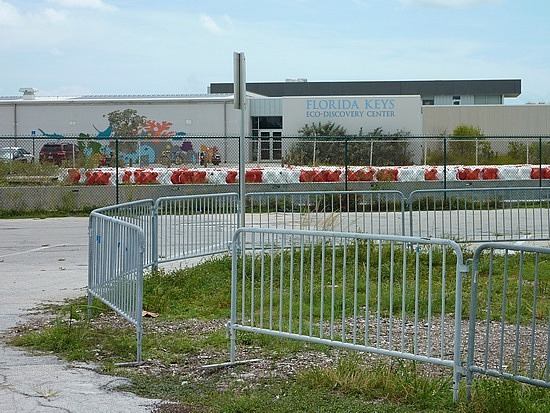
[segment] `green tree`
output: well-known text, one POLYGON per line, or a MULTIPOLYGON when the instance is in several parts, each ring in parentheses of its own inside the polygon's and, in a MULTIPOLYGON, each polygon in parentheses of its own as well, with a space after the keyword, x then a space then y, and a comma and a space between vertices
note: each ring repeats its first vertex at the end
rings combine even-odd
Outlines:
POLYGON ((507 152, 499 155, 496 158, 494 164, 524 164, 524 163, 539 164, 541 155, 542 155, 542 163, 550 163, 550 142, 537 141, 526 141, 521 137, 517 137, 516 140, 508 142, 507 152))
POLYGON ((537 164, 540 162, 544 164, 550 164, 550 142, 546 141, 547 142, 541 141, 543 142, 534 142, 529 145, 529 157, 528 162, 533 164, 537 164))
POLYGON ((365 135, 361 129, 358 135, 346 135, 346 129, 331 122, 323 124, 307 124, 298 131, 302 137, 315 137, 315 139, 309 139, 301 141, 291 146, 287 159, 289 163, 301 165, 307 164, 344 165, 346 160, 346 143, 347 145, 347 156, 349 165, 370 165, 371 159, 374 165, 382 166, 387 165, 407 165, 411 163, 411 156, 408 149, 409 144, 405 137, 410 136, 408 132, 402 131, 389 135, 385 134, 380 127, 365 135))
POLYGON ((317 124, 312 123, 311 125, 307 124, 297 132, 302 136, 319 136, 323 137, 330 136, 346 136, 346 129, 341 126, 331 122, 324 124, 319 123, 317 124))
POLYGON ((491 143, 485 138, 481 129, 477 126, 459 125, 454 130, 451 136, 447 137, 447 152, 445 155, 442 148, 428 151, 428 163, 433 164, 443 164, 446 156, 446 164, 459 164, 468 165, 487 164, 492 162, 496 156, 495 152, 491 148, 491 143))
POLYGON ((508 143, 508 149, 506 154, 503 158, 507 161, 504 163, 515 163, 517 164, 522 163, 526 163, 529 151, 529 150, 526 144, 521 142, 513 141, 508 143))
POLYGON ((315 164, 340 165, 344 163, 345 151, 344 140, 341 138, 346 135, 346 129, 331 122, 323 124, 319 122, 318 124, 312 123, 311 125, 307 124, 297 132, 303 137, 316 137, 313 139, 309 139, 300 141, 292 145, 289 151, 288 158, 288 163, 301 165, 310 164, 315 164))
POLYGON ((126 109, 122 111, 117 110, 110 112, 107 116, 110 125, 114 135, 118 137, 133 137, 137 136, 141 128, 145 125, 146 117, 138 114, 135 109, 126 109))
POLYGON ((454 138, 450 140, 448 147, 448 163, 461 164, 477 164, 490 163, 496 154, 491 149, 491 143, 487 141, 480 127, 474 126, 461 125, 455 128, 452 135, 454 138))
MULTIPOLYGON (((410 143, 407 138, 411 133, 401 130, 391 134, 384 133, 383 129, 379 127, 366 135, 369 139, 358 146, 350 146, 349 151, 352 155, 350 158, 350 164, 357 165, 365 164, 370 165, 372 158, 372 165, 377 166, 394 166, 411 165, 413 162, 409 147, 410 143)), ((363 136, 361 130, 359 136, 363 136)))

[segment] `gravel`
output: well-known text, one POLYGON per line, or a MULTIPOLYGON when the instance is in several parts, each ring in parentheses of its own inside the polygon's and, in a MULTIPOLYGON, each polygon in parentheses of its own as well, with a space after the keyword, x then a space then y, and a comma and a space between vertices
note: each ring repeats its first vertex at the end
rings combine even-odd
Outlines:
MULTIPOLYGON (((196 349, 192 356, 186 357, 181 361, 168 363, 160 359, 146 359, 138 367, 124 367, 138 374, 177 377, 182 387, 200 384, 211 384, 219 391, 240 391, 263 386, 265 382, 295 380, 297 373, 311 368, 333 366, 338 359, 349 353, 346 349, 320 347, 304 342, 300 350, 280 353, 237 341, 236 352, 236 361, 257 360, 229 367, 204 367, 229 361, 229 350, 196 349)), ((476 327, 476 348, 474 359, 478 366, 513 373, 516 367, 528 375, 529 361, 532 348, 535 363, 534 376, 539 378, 547 361, 548 333, 543 324, 538 325, 533 335, 531 326, 506 325, 491 321, 488 336, 486 322, 477 322, 476 327), (517 353, 517 366, 513 363, 517 353)), ((429 323, 424 321, 415 326, 411 321, 406 323, 401 336, 401 319, 381 319, 378 325, 375 318, 369 319, 369 345, 396 351, 400 349, 425 356, 430 347, 430 357, 452 360, 454 331, 454 318, 450 316, 443 320, 434 318, 429 323)), ((180 334, 189 339, 204 339, 214 332, 226 329, 227 319, 208 320, 184 319, 165 321, 159 318, 144 318, 144 336, 155 334, 180 334)), ((28 324, 12 329, 7 334, 8 338, 32 330, 38 330, 53 321, 44 314, 34 314, 28 324)), ((109 312, 93 319, 91 324, 98 328, 102 326, 132 328, 127 321, 113 312, 109 312)), ((418 363, 418 368, 427 375, 452 378, 451 368, 425 363, 418 363)), ((157 413, 194 411, 188 407, 168 403, 155 407, 157 413)), ((358 320, 355 325, 359 345, 364 338, 366 323, 358 320)), ((347 342, 353 340, 353 320, 347 320, 344 330, 347 342)), ((364 353, 365 362, 380 360, 380 356, 364 353)), ((462 357, 466 359, 466 339, 461 341, 462 357)), ((341 335, 343 326, 334 324, 335 336, 341 335)), ((468 325, 463 321, 463 337, 467 337, 468 325)), ((330 333, 330 325, 325 325, 325 333, 330 333)), ((98 361, 102 358, 98 349, 98 361)))

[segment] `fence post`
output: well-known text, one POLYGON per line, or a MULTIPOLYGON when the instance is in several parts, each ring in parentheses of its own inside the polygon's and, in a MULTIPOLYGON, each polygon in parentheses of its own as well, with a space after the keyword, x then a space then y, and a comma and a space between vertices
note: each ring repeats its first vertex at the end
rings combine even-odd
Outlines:
POLYGON ((154 205, 152 213, 153 213, 152 221, 151 238, 152 245, 151 248, 152 270, 154 271, 158 270, 159 253, 158 252, 159 237, 158 233, 159 233, 158 229, 159 223, 158 225, 159 220, 158 216, 159 202, 158 198, 154 205))
POLYGON ((345 140, 345 191, 348 191, 348 165, 349 161, 348 154, 348 138, 346 135, 345 140))
POLYGON ((478 247, 475 252, 475 256, 478 257, 472 260, 471 285, 470 310, 469 317, 469 323, 467 347, 467 353, 468 367, 466 373, 466 399, 468 403, 470 403, 473 378, 473 373, 470 367, 470 361, 473 360, 475 339, 474 334, 476 325, 477 309, 478 279, 479 255, 482 249, 478 247))
POLYGON ((463 286, 463 281, 469 271, 469 267, 467 263, 465 264, 463 259, 462 250, 459 248, 455 250, 457 254, 457 262, 455 286, 455 322, 454 347, 453 370, 454 374, 453 385, 453 400, 455 404, 458 402, 458 395, 460 383, 463 376, 465 376, 464 368, 462 365, 461 349, 462 327, 462 304, 463 296, 462 292, 463 286))
MULTIPOLYGON (((230 362, 231 364, 235 363, 236 337, 236 332, 235 327, 237 320, 237 282, 238 260, 238 254, 243 254, 244 258, 244 246, 242 249, 240 243, 245 236, 240 227, 234 233, 232 247, 232 260, 231 283, 231 310, 229 326, 227 328, 230 338, 230 362)), ((244 259, 241 265, 245 265, 244 259)))
POLYGON ((443 146, 443 158, 444 176, 444 188, 446 191, 447 185, 447 136, 444 136, 443 139, 444 139, 443 146))
MULTIPOLYGON (((95 240, 92 233, 92 223, 95 217, 91 215, 88 222, 88 276, 87 274, 88 281, 88 285, 90 285, 91 275, 91 271, 93 267, 93 259, 95 258, 94 254, 95 249, 92 247, 95 240)), ((88 306, 87 310, 88 316, 89 321, 92 317, 92 309, 93 299, 92 295, 88 292, 88 306)))
POLYGON ((539 187, 542 187, 542 136, 539 136, 539 187))
POLYGON ((115 176, 116 196, 116 204, 119 204, 119 182, 118 178, 119 174, 119 141, 118 137, 115 137, 115 176))
POLYGON ((138 270, 137 282, 136 301, 136 308, 137 310, 135 315, 136 321, 136 338, 137 342, 136 357, 137 361, 135 362, 139 365, 142 361, 142 349, 143 327, 143 276, 144 252, 146 244, 145 237, 141 238, 141 244, 138 252, 140 264, 138 270))

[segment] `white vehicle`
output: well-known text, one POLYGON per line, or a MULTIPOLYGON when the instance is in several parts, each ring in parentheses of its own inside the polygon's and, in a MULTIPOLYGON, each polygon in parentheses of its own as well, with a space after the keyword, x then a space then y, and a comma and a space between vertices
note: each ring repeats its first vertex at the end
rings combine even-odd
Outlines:
POLYGON ((0 162, 6 162, 17 161, 22 162, 29 163, 34 161, 34 156, 29 152, 23 148, 19 147, 4 147, 0 149, 0 162))

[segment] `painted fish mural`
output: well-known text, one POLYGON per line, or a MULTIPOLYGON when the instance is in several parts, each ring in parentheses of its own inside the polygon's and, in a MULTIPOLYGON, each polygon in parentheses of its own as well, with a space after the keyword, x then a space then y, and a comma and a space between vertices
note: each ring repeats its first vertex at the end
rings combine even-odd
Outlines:
MULTIPOLYGON (((97 134, 94 136, 80 132, 78 139, 78 146, 81 151, 87 158, 91 158, 95 154, 99 154, 106 158, 110 158, 114 155, 114 151, 111 140, 113 131, 110 124, 106 129, 102 130, 92 124, 97 134), (97 139, 105 142, 95 142, 97 139)), ((182 140, 186 133, 182 131, 176 132, 170 130, 172 123, 167 121, 162 121, 148 120, 142 129, 138 134, 139 139, 156 141, 160 138, 170 138, 175 141, 182 140)), ((138 148, 132 152, 119 151, 119 157, 125 164, 152 163, 163 155, 163 148, 157 144, 152 145, 146 144, 140 144, 138 148)), ((72 139, 58 133, 49 133, 40 128, 38 128, 42 136, 53 139, 72 139)))

